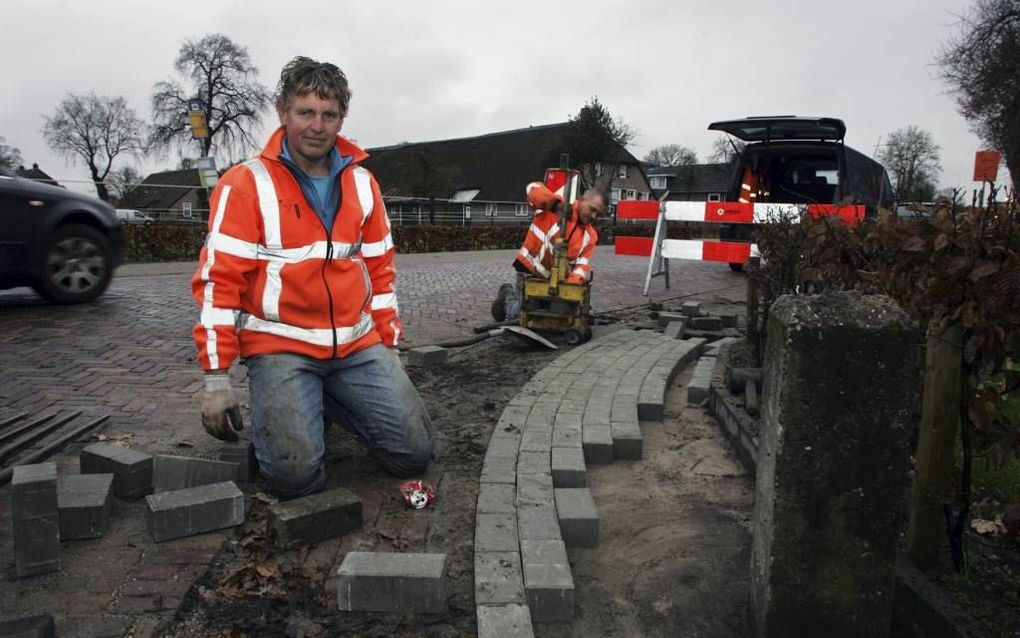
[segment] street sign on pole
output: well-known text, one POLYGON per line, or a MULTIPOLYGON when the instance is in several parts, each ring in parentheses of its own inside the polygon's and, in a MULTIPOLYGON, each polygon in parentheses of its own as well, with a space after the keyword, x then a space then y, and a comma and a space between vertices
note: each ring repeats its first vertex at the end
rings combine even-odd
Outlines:
POLYGON ((199 172, 200 182, 203 188, 212 188, 218 182, 218 175, 214 157, 202 157, 197 160, 196 166, 199 172))
POLYGON ((995 182, 997 177, 1001 156, 1001 152, 994 150, 988 151, 978 151, 975 155, 974 173, 973 178, 974 181, 988 182, 995 182))
POLYGON ((198 139, 204 139, 209 137, 209 133, 207 120, 202 100, 193 99, 188 102, 188 116, 193 138, 198 139))

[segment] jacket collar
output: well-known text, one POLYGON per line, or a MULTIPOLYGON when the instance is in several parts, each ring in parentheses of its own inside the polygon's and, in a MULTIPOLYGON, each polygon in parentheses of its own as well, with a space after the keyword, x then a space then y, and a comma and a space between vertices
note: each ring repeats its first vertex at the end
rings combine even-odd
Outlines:
MULTIPOLYGON (((284 126, 279 126, 270 137, 260 154, 261 158, 279 162, 279 156, 282 151, 282 145, 286 132, 284 126)), ((340 155, 353 157, 352 164, 357 164, 368 158, 369 154, 361 148, 342 136, 337 136, 337 140, 336 147, 340 155)))

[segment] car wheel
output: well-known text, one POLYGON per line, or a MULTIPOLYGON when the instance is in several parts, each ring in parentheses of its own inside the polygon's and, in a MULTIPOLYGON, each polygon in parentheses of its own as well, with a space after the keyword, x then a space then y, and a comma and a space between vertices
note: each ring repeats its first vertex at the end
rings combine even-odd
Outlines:
POLYGON ((729 265, 730 269, 734 272, 742 272, 744 269, 744 264, 740 263, 730 262, 729 265))
POLYGON ((109 242, 101 233, 90 227, 75 224, 59 227, 48 240, 44 254, 40 279, 34 287, 39 294, 49 301, 60 304, 74 304, 92 301, 104 292, 112 279, 111 252, 109 242))

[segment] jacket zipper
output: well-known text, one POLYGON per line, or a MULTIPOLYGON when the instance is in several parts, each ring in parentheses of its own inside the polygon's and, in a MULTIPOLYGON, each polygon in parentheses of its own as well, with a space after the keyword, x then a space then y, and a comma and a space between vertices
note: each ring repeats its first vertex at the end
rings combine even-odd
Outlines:
POLYGON ((326 270, 332 260, 333 254, 332 243, 330 238, 327 234, 326 251, 326 258, 323 264, 322 271, 322 277, 329 301, 328 306, 332 337, 332 359, 337 357, 338 344, 336 330, 336 326, 334 320, 334 306, 333 297, 328 282, 326 274, 326 270))
MULTIPOLYGON (((326 257, 320 273, 328 298, 328 308, 332 337, 332 359, 337 358, 338 348, 338 342, 334 317, 334 302, 332 292, 329 285, 326 271, 333 258, 333 253, 331 235, 331 229, 327 228, 317 213, 315 216, 323 230, 326 238, 326 257)), ((339 216, 343 201, 342 174, 352 167, 355 162, 350 162, 337 177, 338 181, 338 200, 334 220, 334 226, 339 216)), ((288 167, 287 172, 297 187, 299 192, 304 193, 297 179, 288 167)), ((294 207, 297 217, 300 218, 299 205, 294 202, 294 207)), ((371 287, 367 286, 367 296, 371 296, 371 287)), ((367 275, 367 272, 362 264, 363 275, 367 275)), ((282 162, 286 168, 286 162, 282 162)))

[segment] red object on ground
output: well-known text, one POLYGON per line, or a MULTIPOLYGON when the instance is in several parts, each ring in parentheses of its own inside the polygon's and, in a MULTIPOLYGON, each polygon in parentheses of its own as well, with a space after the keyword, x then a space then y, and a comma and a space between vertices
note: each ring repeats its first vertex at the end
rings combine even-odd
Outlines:
POLYGON ((416 509, 422 509, 434 501, 436 497, 434 487, 430 484, 420 480, 409 480, 400 484, 400 491, 403 498, 408 505, 416 509))

